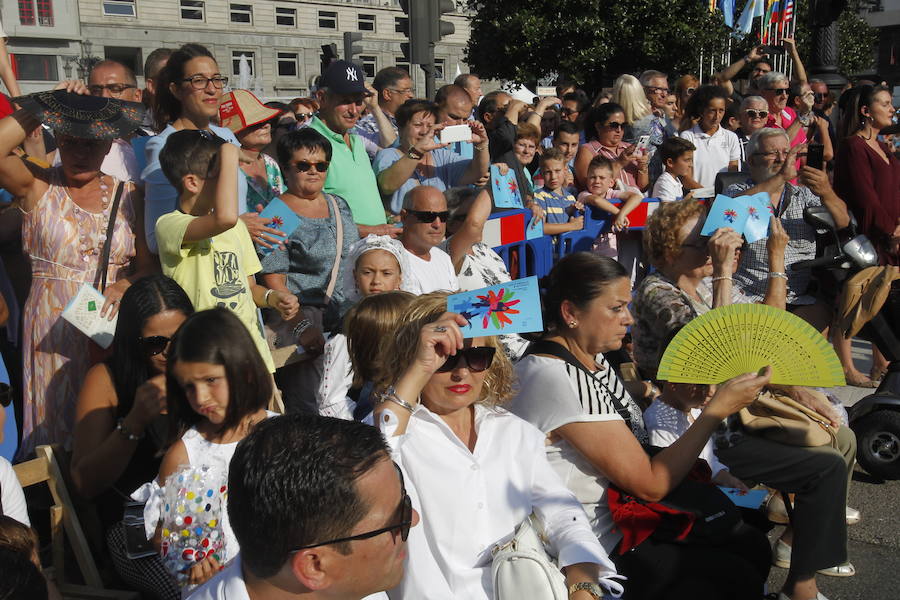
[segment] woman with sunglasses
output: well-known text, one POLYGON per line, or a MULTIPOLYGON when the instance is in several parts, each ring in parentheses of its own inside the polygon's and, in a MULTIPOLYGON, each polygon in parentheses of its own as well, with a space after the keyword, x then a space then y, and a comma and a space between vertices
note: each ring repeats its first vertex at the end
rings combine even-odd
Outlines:
POLYGON ((622 106, 614 102, 609 102, 590 110, 584 124, 585 135, 587 142, 580 147, 575 159, 575 176, 580 188, 585 190, 587 183, 587 174, 588 166, 592 158, 599 154, 613 160, 618 172, 614 174, 622 185, 644 191, 649 188, 648 154, 638 152, 635 144, 630 145, 623 142, 626 124, 625 111, 622 106))
POLYGON ((265 106, 249 90, 234 90, 222 96, 219 106, 219 122, 234 133, 241 147, 240 169, 246 179, 247 185, 246 203, 243 209, 249 212, 260 211, 274 198, 282 194, 286 189, 279 166, 275 159, 264 153, 264 149, 272 143, 274 128, 278 123, 283 111, 265 106))
POLYGON ((300 219, 300 224, 290 235, 284 248, 278 248, 261 257, 263 283, 272 290, 288 290, 300 299, 301 310, 293 322, 297 344, 303 348, 308 360, 279 368, 275 376, 288 411, 316 412, 316 395, 323 372, 322 354, 325 344, 324 334, 339 329, 341 316, 347 307, 343 269, 349 268, 344 258, 351 256, 353 244, 360 239, 349 208, 341 197, 322 192, 332 154, 332 146, 326 138, 312 128, 303 128, 281 137, 277 150, 278 161, 285 177, 287 191, 279 197, 300 219), (332 273, 336 258, 340 263, 338 273, 332 273), (339 235, 338 220, 341 224, 339 235))
POLYGON ((463 338, 467 322, 463 316, 447 312, 446 292, 422 295, 411 303, 395 335, 385 340, 381 351, 394 359, 385 365, 380 384, 387 390, 375 403, 375 422, 388 439, 395 460, 402 466, 413 506, 421 516, 420 526, 409 530, 409 556, 402 583, 388 594, 392 599, 487 600, 494 597, 491 581, 491 548, 510 540, 517 526, 535 512, 560 562, 572 600, 596 600, 609 590, 620 591, 613 566, 591 532, 585 514, 574 497, 551 470, 544 451, 543 435, 500 407, 512 394, 513 368, 494 337, 463 338))
MULTIPOLYGON (((176 209, 178 193, 163 173, 158 157, 170 134, 183 129, 206 130, 237 146, 241 145, 232 131, 214 124, 219 115, 219 106, 228 78, 222 74, 211 52, 200 44, 186 44, 172 54, 159 75, 152 108, 156 127, 160 133, 149 140, 145 146, 146 165, 141 176, 145 189, 145 231, 150 252, 159 253, 155 233, 155 225, 159 217, 176 209)), ((283 241, 283 233, 276 229, 267 227, 269 221, 260 218, 256 212, 246 212, 248 188, 246 177, 238 173, 238 208, 254 242, 258 245, 268 248, 283 241)))
POLYGON ((308 126, 312 119, 319 110, 319 102, 312 98, 301 97, 303 98, 296 98, 290 102, 290 106, 297 123, 297 129, 308 126))
POLYGON ((178 587, 156 556, 132 560, 126 557, 123 506, 129 492, 158 473, 167 435, 165 370, 169 341, 185 319, 195 311, 183 289, 173 280, 162 275, 153 275, 136 281, 123 296, 110 358, 90 369, 78 398, 71 476, 80 495, 95 502, 115 568, 123 581, 149 598, 173 600, 181 597, 178 587))

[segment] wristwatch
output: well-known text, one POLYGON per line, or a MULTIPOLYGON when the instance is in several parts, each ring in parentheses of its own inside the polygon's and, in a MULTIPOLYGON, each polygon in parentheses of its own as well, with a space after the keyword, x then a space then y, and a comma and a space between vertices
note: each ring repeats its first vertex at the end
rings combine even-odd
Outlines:
POLYGON ((811 112, 804 115, 798 117, 799 122, 805 127, 810 125, 815 117, 811 112))
POLYGON ((406 157, 418 161, 422 159, 424 155, 424 153, 418 150, 412 145, 407 152, 406 157))
POLYGON ((579 591, 586 591, 592 595, 597 600, 601 600, 604 593, 601 587, 597 583, 589 582, 579 582, 570 586, 568 592, 570 596, 579 591))

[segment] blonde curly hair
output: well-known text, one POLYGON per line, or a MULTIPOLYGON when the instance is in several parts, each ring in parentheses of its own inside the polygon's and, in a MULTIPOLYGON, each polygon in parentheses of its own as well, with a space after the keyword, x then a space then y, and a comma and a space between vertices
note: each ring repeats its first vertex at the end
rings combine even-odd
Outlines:
POLYGON ((681 253, 680 229, 690 219, 695 217, 702 218, 705 214, 705 209, 703 205, 695 200, 688 199, 672 202, 661 203, 647 220, 643 234, 643 242, 644 254, 656 268, 662 268, 672 263, 681 253))
MULTIPOLYGON (((382 350, 384 356, 390 358, 382 363, 384 367, 376 384, 379 389, 385 389, 398 380, 409 366, 414 362, 421 330, 425 325, 434 321, 447 310, 447 292, 434 292, 419 296, 411 302, 400 321, 394 335, 386 337, 382 350)), ((478 402, 488 406, 497 406, 506 402, 511 398, 514 375, 512 364, 495 336, 485 337, 486 345, 496 349, 491 365, 486 373, 478 402)))

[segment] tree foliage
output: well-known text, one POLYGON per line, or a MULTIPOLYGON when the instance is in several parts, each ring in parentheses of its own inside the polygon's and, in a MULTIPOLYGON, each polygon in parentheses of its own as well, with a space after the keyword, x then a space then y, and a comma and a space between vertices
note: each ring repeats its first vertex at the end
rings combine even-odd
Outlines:
MULTIPOLYGON (((698 72, 701 52, 707 62, 711 56, 718 68, 728 45, 729 31, 720 12, 710 13, 704 0, 526 0, 510 2, 467 0, 472 13, 471 35, 466 51, 466 62, 483 77, 511 80, 523 83, 533 82, 554 73, 568 76, 589 89, 598 89, 620 73, 637 73, 648 68, 659 69, 673 75, 698 72)), ((872 68, 877 34, 857 14, 860 0, 850 0, 850 5, 839 20, 840 33, 839 68, 848 74, 872 68)), ((808 0, 796 0, 797 36, 801 56, 808 65, 811 33, 808 24, 808 0)), ((731 39, 732 58, 741 57, 758 39, 758 23, 744 40, 731 39)), ((747 0, 737 0, 735 21, 747 0)))

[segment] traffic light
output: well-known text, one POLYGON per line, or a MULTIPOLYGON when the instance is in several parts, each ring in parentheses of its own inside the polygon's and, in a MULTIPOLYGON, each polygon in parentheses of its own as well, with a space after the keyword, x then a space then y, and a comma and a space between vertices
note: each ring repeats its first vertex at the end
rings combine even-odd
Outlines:
POLYGON ((430 41, 435 44, 443 37, 455 33, 455 27, 451 22, 441 20, 441 15, 455 11, 455 4, 453 0, 427 0, 427 4, 429 11, 428 17, 430 29, 430 41))
POLYGON ((344 60, 355 63, 354 58, 363 51, 361 44, 354 43, 361 41, 363 36, 361 32, 344 32, 343 35, 344 60))
POLYGON ((414 64, 430 64, 433 59, 431 28, 429 26, 429 6, 432 0, 399 0, 402 10, 408 15, 404 29, 409 41, 404 52, 404 57, 414 64))
POLYGON ((327 44, 321 45, 322 54, 320 56, 321 65, 320 66, 320 71, 322 75, 333 62, 338 60, 337 45, 334 43, 327 44))

